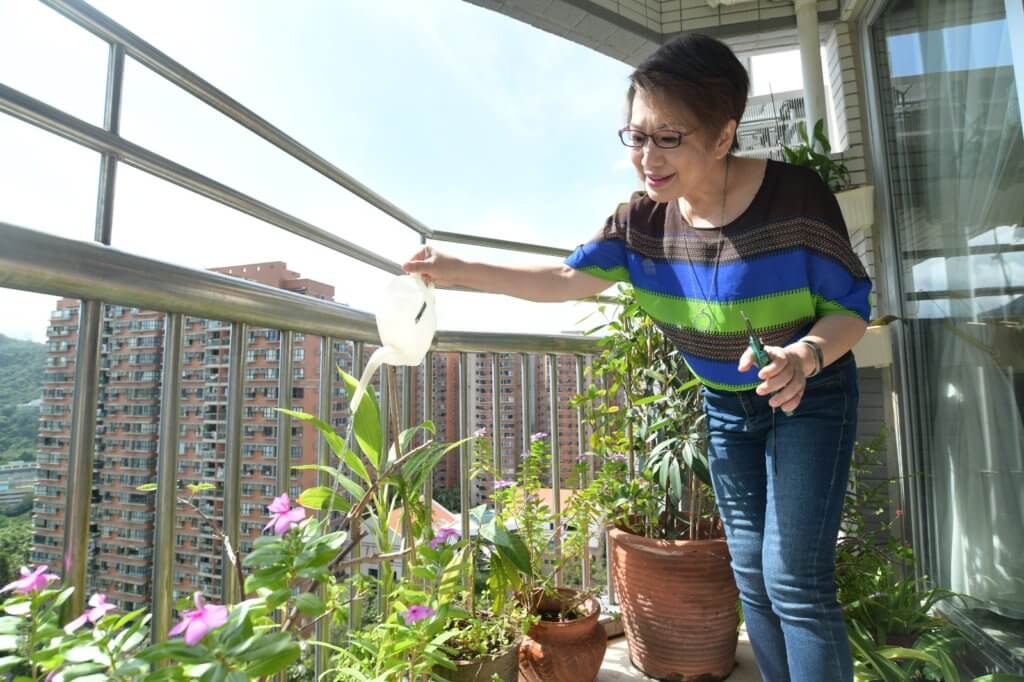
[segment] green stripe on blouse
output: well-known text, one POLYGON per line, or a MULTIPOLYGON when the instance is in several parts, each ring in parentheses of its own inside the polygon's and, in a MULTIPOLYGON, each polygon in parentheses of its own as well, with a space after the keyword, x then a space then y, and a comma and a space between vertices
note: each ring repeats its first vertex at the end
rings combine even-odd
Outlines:
POLYGON ((630 275, 628 269, 623 266, 618 266, 608 269, 604 269, 597 266, 589 266, 579 269, 589 275, 602 279, 617 282, 630 282, 630 275))
POLYGON ((701 319, 707 317, 701 312, 706 309, 712 319, 711 329, 718 333, 746 333, 746 327, 740 311, 744 312, 750 319, 755 329, 774 327, 799 319, 815 317, 815 299, 807 287, 786 292, 726 302, 709 302, 657 293, 635 287, 637 298, 642 307, 653 317, 662 322, 705 333, 710 330, 701 327, 701 319))

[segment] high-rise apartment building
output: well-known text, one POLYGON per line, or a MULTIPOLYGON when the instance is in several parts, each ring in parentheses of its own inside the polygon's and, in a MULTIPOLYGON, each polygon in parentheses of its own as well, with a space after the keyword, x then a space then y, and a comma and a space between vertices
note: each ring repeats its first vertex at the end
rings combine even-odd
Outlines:
MULTIPOLYGON (((104 315, 97 414, 88 567, 92 589, 105 592, 111 601, 128 610, 149 601, 151 587, 155 495, 136 490, 141 484, 155 482, 163 352, 164 314, 107 304, 104 315)), ((284 405, 314 413, 318 411, 320 339, 293 333, 293 389, 288 401, 278 394, 280 334, 277 330, 248 329, 245 341, 244 407, 242 433, 241 548, 244 553, 265 525, 267 504, 283 491, 277 490, 278 417, 274 408, 284 405)), ((197 496, 196 503, 216 523, 222 522, 228 367, 232 325, 218 321, 187 317, 184 326, 178 461, 178 484, 211 482, 216 488, 197 496)), ((40 427, 32 560, 56 567, 61 564, 66 498, 66 480, 79 301, 63 298, 51 318, 40 427)), ((215 600, 221 591, 221 549, 198 513, 185 505, 178 506, 173 580, 177 597, 199 589, 215 600)), ((221 268, 216 271, 324 299, 333 299, 333 286, 301 278, 280 261, 221 268)), ((316 459, 318 437, 315 429, 293 422, 289 462, 310 463, 316 459)), ((339 430, 347 429, 347 402, 344 387, 338 384, 332 397, 332 421, 339 430)), ((293 471, 289 492, 294 498, 302 488, 315 484, 315 473, 293 471)), ((333 363, 351 371, 352 349, 348 342, 335 343, 333 363)))
MULTIPOLYGON (((104 308, 88 557, 90 589, 104 592, 112 602, 129 611, 148 602, 151 595, 155 494, 138 491, 140 485, 155 482, 164 345, 164 314, 110 304, 104 308)), ((201 516, 223 522, 228 373, 231 324, 186 316, 184 321, 177 472, 179 487, 191 483, 212 483, 215 488, 195 496, 202 514, 183 504, 177 506, 173 577, 176 598, 199 590, 215 601, 220 595, 223 572, 221 548, 201 516)), ((248 328, 245 335, 240 549, 244 555, 267 522, 267 505, 284 491, 296 499, 301 490, 317 484, 315 471, 293 471, 288 491, 277 490, 279 419, 275 408, 283 406, 318 414, 321 338, 292 333, 292 396, 279 396, 280 331, 248 328)), ((51 317, 39 432, 32 560, 58 569, 62 559, 72 395, 78 330, 79 300, 61 299, 51 317)), ((527 356, 527 388, 532 399, 524 425, 522 401, 522 354, 499 354, 497 383, 493 382, 491 354, 469 355, 470 432, 483 428, 492 433, 492 390, 500 391, 502 476, 516 476, 525 434, 551 430, 547 364, 544 356, 527 356)), ((439 441, 455 440, 460 434, 459 354, 433 353, 432 415, 439 441)), ((559 447, 563 488, 578 454, 575 410, 568 405, 576 389, 574 359, 567 356, 558 358, 559 447)), ((280 261, 219 268, 215 271, 327 300, 334 299, 331 286, 301 277, 280 261)), ((318 433, 311 425, 292 420, 289 463, 312 464, 317 459, 318 433)), ((459 489, 459 454, 453 451, 435 468, 433 481, 439 498, 449 504, 459 489)), ((331 389, 331 425, 344 434, 349 424, 347 389, 337 380, 331 389)), ((411 424, 423 421, 422 367, 411 371, 411 424)), ((355 375, 353 343, 342 340, 334 343, 332 365, 355 375)), ((494 481, 481 477, 471 485, 471 505, 489 500, 494 481)), ((398 371, 398 389, 404 393, 404 372, 398 371)), ((374 348, 366 346, 363 363, 374 348)), ((379 393, 381 377, 373 379, 379 393)))
MULTIPOLYGON (((526 440, 534 433, 550 431, 550 375, 546 356, 503 353, 498 355, 497 377, 493 376, 492 353, 473 353, 469 360, 470 432, 485 428, 489 438, 493 432, 494 416, 493 390, 498 390, 499 443, 502 478, 514 479, 517 475, 526 440), (528 404, 525 416, 523 410, 523 365, 524 361, 528 404)), ((579 453, 577 412, 569 403, 577 392, 575 359, 571 356, 558 356, 556 362, 560 476, 563 488, 569 484, 579 453)), ((442 419, 450 439, 459 433, 459 357, 454 354, 436 355, 434 365, 434 402, 440 436, 442 419)), ((434 471, 434 489, 445 488, 457 490, 459 485, 459 461, 457 452, 451 452, 434 471)), ((473 481, 470 489, 472 506, 488 500, 493 490, 493 480, 488 476, 481 476, 473 481)), ((550 474, 543 477, 550 485, 550 474)))

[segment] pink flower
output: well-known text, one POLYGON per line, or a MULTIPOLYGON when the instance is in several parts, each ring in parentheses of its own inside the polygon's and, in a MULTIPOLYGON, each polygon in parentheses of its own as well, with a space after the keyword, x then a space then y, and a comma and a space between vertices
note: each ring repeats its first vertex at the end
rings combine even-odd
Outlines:
POLYGON ((536 442, 547 438, 548 434, 543 432, 539 432, 531 435, 531 442, 536 442))
POLYGON ((473 436, 477 438, 485 437, 487 433, 486 428, 480 428, 473 432, 473 436))
POLYGON ((226 606, 220 605, 207 605, 201 592, 196 592, 194 598, 196 609, 182 614, 182 620, 168 632, 168 636, 173 637, 184 631, 186 644, 193 647, 204 638, 209 631, 225 624, 228 619, 228 610, 226 606))
POLYGON ((901 518, 904 516, 904 512, 901 508, 897 508, 895 511, 895 517, 897 518, 901 518))
POLYGON ((34 570, 30 571, 27 567, 21 567, 20 572, 22 577, 12 582, 0 589, 0 593, 12 590, 17 593, 23 595, 38 591, 46 587, 48 583, 55 580, 59 580, 59 575, 44 572, 48 569, 48 565, 37 565, 34 570))
POLYGON ((104 616, 107 612, 116 608, 114 604, 107 604, 105 594, 97 593, 91 596, 88 603, 91 608, 86 610, 82 615, 68 623, 64 627, 65 633, 70 634, 84 625, 87 620, 94 624, 104 616))
POLYGON ((429 618, 435 615, 435 610, 429 607, 414 605, 401 614, 407 625, 411 625, 416 622, 429 618))
POLYGON ((274 499, 272 503, 268 506, 268 511, 271 512, 271 520, 263 530, 273 527, 275 534, 281 536, 305 518, 305 509, 302 507, 292 507, 288 494, 285 493, 274 499))
POLYGON ((501 479, 497 479, 494 483, 494 489, 497 490, 513 486, 515 485, 515 481, 501 479))
POLYGON ((436 551, 441 545, 446 544, 449 540, 453 538, 457 539, 461 537, 460 533, 453 528, 441 528, 435 537, 430 540, 430 547, 436 551))

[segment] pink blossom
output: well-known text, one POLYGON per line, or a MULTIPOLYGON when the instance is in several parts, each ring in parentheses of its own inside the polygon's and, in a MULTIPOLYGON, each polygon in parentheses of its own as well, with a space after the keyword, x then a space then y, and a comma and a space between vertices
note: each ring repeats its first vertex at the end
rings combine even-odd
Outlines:
POLYGON ((477 438, 480 438, 486 436, 487 432, 486 428, 480 428, 473 432, 473 436, 477 438))
POLYGON ((305 518, 305 510, 302 506, 292 508, 289 495, 285 493, 280 496, 275 498, 272 503, 268 506, 268 511, 271 512, 271 520, 263 530, 273 527, 275 534, 279 536, 283 535, 294 526, 305 518))
POLYGON ((12 582, 0 589, 0 593, 12 590, 19 594, 29 594, 40 590, 44 588, 52 581, 59 580, 59 575, 44 572, 48 569, 48 565, 38 565, 31 571, 26 567, 21 567, 20 572, 21 578, 12 582))
POLYGON ((429 618, 435 615, 436 611, 432 608, 418 605, 413 605, 406 611, 401 614, 407 625, 411 625, 416 622, 429 618))
POLYGON ((452 528, 441 528, 430 542, 430 548, 437 550, 442 545, 447 543, 452 538, 457 539, 461 537, 460 532, 452 528))
POLYGON ((173 637, 184 631, 186 644, 193 646, 200 642, 209 631, 225 624, 228 619, 228 610, 226 606, 220 605, 207 605, 201 592, 196 592, 194 598, 196 609, 182 614, 182 620, 168 632, 168 636, 173 637))
POLYGON ((494 489, 497 490, 513 486, 515 485, 515 481, 501 479, 497 479, 494 483, 494 489))
POLYGON ((536 442, 547 438, 548 434, 543 432, 539 432, 531 435, 531 442, 536 442))
POLYGON ((116 608, 115 604, 108 604, 106 600, 106 595, 97 592, 90 597, 88 604, 91 608, 88 609, 77 618, 67 623, 64 627, 65 633, 70 634, 84 625, 87 620, 94 624, 104 616, 107 612, 116 608))

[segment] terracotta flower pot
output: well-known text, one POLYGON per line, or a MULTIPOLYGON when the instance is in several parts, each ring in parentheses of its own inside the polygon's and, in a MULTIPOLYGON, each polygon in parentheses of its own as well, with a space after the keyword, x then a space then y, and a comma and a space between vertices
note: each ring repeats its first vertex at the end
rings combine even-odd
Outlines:
POLYGON ((624 628, 633 664, 646 674, 657 679, 679 681, 724 679, 734 668, 739 620, 737 605, 738 592, 730 565, 730 556, 724 539, 690 540, 656 540, 610 528, 609 535, 612 546, 614 584, 622 611, 624 628))
POLYGON ((518 650, 522 640, 517 640, 504 651, 495 657, 463 662, 461 661, 456 662, 456 669, 452 670, 436 667, 434 672, 441 677, 452 682, 491 682, 496 673, 502 682, 515 682, 518 678, 518 650))
MULTIPOLYGON (((523 682, 592 682, 599 672, 607 647, 607 634, 599 622, 600 604, 595 598, 588 598, 584 605, 588 615, 578 619, 564 622, 540 621, 532 627, 519 648, 519 679, 523 682)), ((552 598, 541 602, 540 611, 558 610, 558 604, 552 598)), ((575 591, 560 587, 559 593, 571 598, 575 591)))

